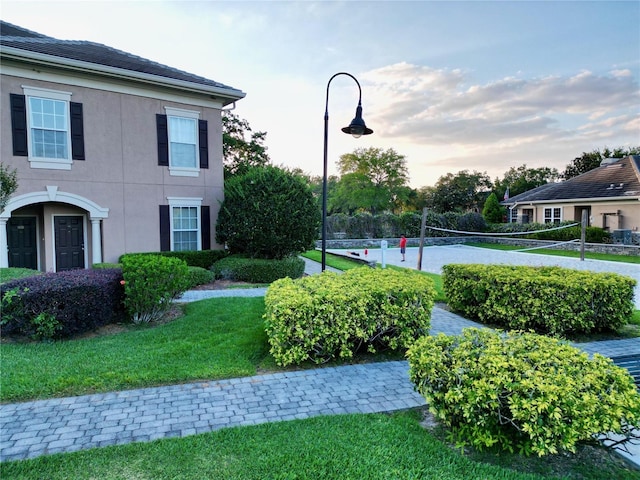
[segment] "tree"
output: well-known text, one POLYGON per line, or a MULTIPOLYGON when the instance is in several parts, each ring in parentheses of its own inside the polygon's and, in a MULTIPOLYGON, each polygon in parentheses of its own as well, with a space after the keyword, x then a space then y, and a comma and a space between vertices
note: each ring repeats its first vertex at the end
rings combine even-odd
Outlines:
POLYGON ((264 166, 270 163, 270 159, 267 153, 267 148, 264 144, 266 137, 266 132, 253 132, 247 120, 241 118, 235 114, 229 111, 224 111, 222 115, 223 139, 223 156, 225 171, 225 177, 233 175, 242 174, 246 173, 249 168, 257 166, 264 166))
POLYGON ((311 249, 318 236, 320 221, 320 210, 310 188, 302 177, 291 172, 274 166, 250 167, 244 174, 235 175, 225 181, 225 199, 221 207, 216 227, 216 240, 220 243, 226 244, 231 253, 248 255, 254 258, 265 258, 280 259, 311 249))
POLYGON ((368 211, 374 214, 385 210, 397 211, 409 196, 408 182, 409 178, 405 157, 390 149, 384 150, 372 147, 365 149, 357 149, 352 153, 342 155, 337 163, 341 177, 336 189, 336 197, 332 203, 336 210, 345 211, 361 210, 368 211))
POLYGON ((557 169, 548 167, 534 168, 527 168, 526 163, 518 167, 511 167, 504 175, 502 179, 495 179, 494 190, 498 199, 503 199, 507 189, 509 189, 509 196, 514 196, 542 185, 558 180, 560 176, 557 169))
POLYGON ((503 219, 506 212, 504 207, 501 206, 495 193, 492 192, 487 199, 485 203, 482 211, 482 215, 488 223, 501 223, 503 219))
POLYGON ((15 169, 12 170, 8 167, 6 167, 0 162, 0 213, 4 210, 11 196, 16 191, 18 186, 17 179, 17 173, 15 169))
POLYGON ((476 171, 469 173, 466 169, 455 174, 450 173, 440 177, 435 186, 433 193, 433 203, 432 208, 438 213, 455 212, 465 212, 479 209, 484 202, 488 194, 492 187, 492 182, 486 173, 481 173, 476 171))
POLYGON ((640 154, 640 146, 627 148, 621 147, 616 148, 612 151, 606 147, 601 153, 599 149, 596 149, 591 152, 583 152, 581 156, 573 159, 562 174, 562 178, 566 180, 587 172, 595 168, 599 167, 603 159, 610 158, 622 158, 628 155, 636 155, 640 154))

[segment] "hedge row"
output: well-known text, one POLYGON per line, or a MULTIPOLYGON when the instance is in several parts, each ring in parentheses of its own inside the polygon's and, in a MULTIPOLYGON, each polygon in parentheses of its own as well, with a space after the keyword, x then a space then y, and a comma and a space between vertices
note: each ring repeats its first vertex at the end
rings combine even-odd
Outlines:
POLYGON ((134 255, 154 255, 172 258, 177 258, 184 261, 189 266, 198 267, 208 269, 215 263, 229 254, 224 250, 202 250, 200 251, 171 251, 159 252, 131 253, 125 254, 120 257, 119 261, 121 264, 123 258, 134 255))
POLYGON ((94 330, 107 324, 123 321, 125 317, 123 306, 124 290, 121 284, 122 272, 118 269, 102 269, 100 270, 73 270, 55 273, 49 273, 11 281, 0 285, 0 298, 2 298, 2 326, 3 334, 21 334, 39 338, 56 338, 67 337, 94 330))
POLYGON ((269 259, 249 258, 243 255, 231 255, 216 262, 211 268, 216 279, 222 279, 254 283, 270 283, 278 279, 287 277, 292 278, 299 278, 304 274, 305 264, 304 260, 298 257, 288 257, 280 260, 276 259, 269 259))
POLYGON ((558 340, 530 333, 503 333, 482 329, 465 329, 461 336, 422 337, 409 350, 410 377, 418 392, 425 396, 431 410, 441 421, 452 429, 453 439, 461 445, 470 444, 479 449, 495 446, 513 452, 544 455, 564 450, 574 452, 577 442, 596 440, 603 433, 621 434, 626 442, 632 438, 632 429, 640 427, 640 399, 632 378, 625 369, 615 366, 611 360, 597 354, 590 360, 587 354, 558 340))
POLYGON ((319 364, 335 358, 350 358, 363 347, 373 353, 388 348, 395 349, 408 347, 415 339, 429 331, 431 314, 435 292, 432 280, 415 272, 401 272, 361 267, 339 275, 329 271, 296 280, 282 279, 275 282, 268 289, 265 298, 265 323, 272 354, 279 365, 299 364, 308 360, 319 364))
POLYGON ((478 319, 484 323, 493 324, 510 329, 529 330, 544 334, 561 335, 616 330, 627 323, 634 310, 633 298, 636 281, 632 278, 610 273, 598 273, 554 267, 532 267, 499 265, 451 264, 443 267, 443 286, 450 307, 468 318, 478 319))

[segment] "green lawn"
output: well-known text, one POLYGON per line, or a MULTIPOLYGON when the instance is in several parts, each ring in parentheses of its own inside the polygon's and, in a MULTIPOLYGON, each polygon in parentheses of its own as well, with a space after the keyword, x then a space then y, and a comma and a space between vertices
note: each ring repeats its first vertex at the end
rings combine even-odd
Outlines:
MULTIPOLYGON (((626 263, 640 264, 640 256, 607 254, 599 253, 585 252, 585 258, 597 260, 602 260, 626 263)), ((527 253, 541 254, 576 258, 580 258, 580 252, 576 251, 570 251, 550 249, 537 249, 527 251, 527 253)), ((519 247, 507 245, 484 243, 467 243, 466 245, 483 248, 507 251, 520 250, 524 247, 519 247)))
POLYGON ((421 415, 417 410, 390 415, 382 414, 332 416, 227 429, 179 439, 169 439, 41 457, 30 460, 3 463, 1 469, 3 479, 122 479, 213 479, 236 480, 246 479, 371 480, 405 479, 440 480, 533 480, 568 478, 588 480, 637 480, 640 472, 631 470, 618 458, 609 456, 600 449, 592 449, 573 457, 561 455, 538 459, 507 455, 485 454, 479 459, 464 455, 450 447, 420 426, 421 415))
POLYGON ((35 343, 3 343, 2 348, 2 387, 0 391, 0 401, 12 401, 73 395, 209 379, 219 379, 254 375, 260 362, 269 361, 267 338, 263 326, 264 298, 223 298, 206 300, 185 305, 185 316, 169 323, 152 328, 148 326, 127 326, 124 332, 95 338, 35 343))

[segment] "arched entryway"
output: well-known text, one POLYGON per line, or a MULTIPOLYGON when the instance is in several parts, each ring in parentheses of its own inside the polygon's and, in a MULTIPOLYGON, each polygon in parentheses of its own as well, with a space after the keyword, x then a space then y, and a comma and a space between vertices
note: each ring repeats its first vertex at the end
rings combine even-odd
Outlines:
POLYGON ((94 263, 102 263, 102 220, 108 217, 109 209, 100 206, 88 199, 72 193, 59 191, 57 186, 47 186, 45 191, 33 192, 13 197, 0 215, 0 267, 17 266, 26 266, 31 269, 34 263, 39 270, 56 271, 74 268, 85 268, 94 263))

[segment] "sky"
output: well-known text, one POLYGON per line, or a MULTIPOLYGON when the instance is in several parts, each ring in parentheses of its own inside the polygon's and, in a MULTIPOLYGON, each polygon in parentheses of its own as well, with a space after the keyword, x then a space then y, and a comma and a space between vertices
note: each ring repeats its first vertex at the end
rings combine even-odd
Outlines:
POLYGON ((3 20, 56 38, 97 42, 231 86, 247 94, 236 104, 235 113, 247 120, 253 130, 266 132, 266 145, 273 164, 302 170, 311 175, 323 175, 324 118, 325 104, 329 113, 328 149, 329 175, 337 174, 337 159, 360 148, 392 149, 405 157, 412 188, 434 185, 441 176, 463 170, 485 172, 493 180, 501 178, 510 167, 557 168, 561 173, 574 158, 597 149, 640 146, 640 1, 626 1, 242 1, 62 1, 0 0, 0 16, 3 20), (356 139, 339 131, 353 119, 359 96, 358 84, 347 75, 332 76, 343 71, 354 76, 360 84, 364 121, 375 133, 356 139))

